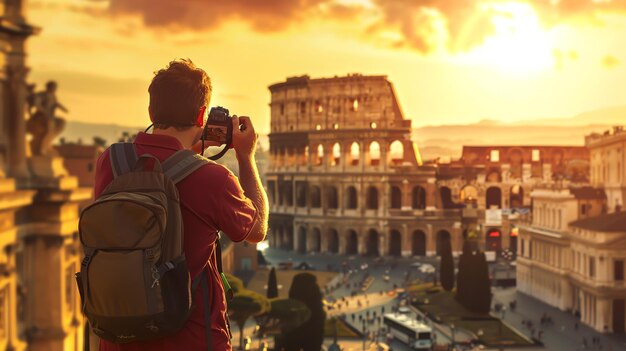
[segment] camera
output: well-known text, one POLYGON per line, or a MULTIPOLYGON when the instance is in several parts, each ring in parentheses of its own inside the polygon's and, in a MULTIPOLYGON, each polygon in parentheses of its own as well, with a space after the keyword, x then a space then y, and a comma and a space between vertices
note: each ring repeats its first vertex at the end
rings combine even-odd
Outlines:
POLYGON ((229 113, 229 110, 220 106, 212 107, 209 113, 202 136, 202 140, 214 142, 217 142, 221 145, 226 144, 228 148, 232 142, 232 118, 229 113))

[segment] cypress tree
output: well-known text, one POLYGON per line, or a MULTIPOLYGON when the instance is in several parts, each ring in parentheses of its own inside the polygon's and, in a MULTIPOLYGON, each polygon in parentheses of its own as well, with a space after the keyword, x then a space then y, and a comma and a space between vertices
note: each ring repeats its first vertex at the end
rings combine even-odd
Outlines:
POLYGON ((440 274, 440 278, 442 286, 446 291, 451 291, 454 287, 454 262, 452 253, 452 249, 450 240, 444 240, 442 243, 441 261, 440 274))
POLYGON ((488 313, 490 309, 491 303, 491 289, 488 266, 484 252, 481 252, 476 255, 476 273, 477 271, 476 280, 476 305, 475 303, 476 312, 483 313, 488 313))
POLYGON ((278 292, 277 281, 276 272, 274 267, 272 267, 269 274, 267 286, 267 298, 274 298, 278 297, 278 292))
POLYGON ((292 330, 283 330, 283 334, 276 338, 276 342, 275 349, 287 351, 320 351, 324 337, 324 328, 326 316, 322 302, 322 294, 315 276, 309 273, 300 273, 293 278, 289 293, 289 298, 300 300, 307 306, 311 313, 309 319, 302 325, 292 330))
POLYGON ((469 243, 466 239, 463 244, 463 248, 462 253, 459 258, 458 270, 457 279, 457 284, 456 298, 462 305, 467 305, 468 289, 471 289, 471 283, 467 279, 470 261, 470 257, 472 254, 469 243))

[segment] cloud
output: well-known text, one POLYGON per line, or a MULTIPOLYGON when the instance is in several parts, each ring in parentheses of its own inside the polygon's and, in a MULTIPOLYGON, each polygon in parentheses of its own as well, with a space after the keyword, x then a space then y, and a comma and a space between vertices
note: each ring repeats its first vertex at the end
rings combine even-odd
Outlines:
POLYGON ((354 27, 356 33, 361 33, 366 39, 376 43, 385 42, 389 47, 409 48, 425 54, 441 49, 450 52, 468 51, 480 45, 495 32, 493 17, 510 17, 514 14, 502 9, 501 5, 520 4, 534 11, 542 26, 549 28, 575 20, 581 19, 598 24, 598 13, 626 13, 626 0, 389 0, 347 1, 335 0, 110 0, 108 12, 114 16, 138 15, 147 27, 199 31, 215 29, 227 21, 236 20, 248 23, 253 30, 261 32, 272 32, 281 31, 309 20, 336 20, 354 27))
POLYGON ((620 64, 620 60, 614 56, 610 55, 606 55, 602 60, 602 66, 607 69, 611 69, 616 67, 620 64))
POLYGON ((321 4, 330 2, 326 0, 236 0, 111 0, 109 8, 112 15, 139 15, 147 26, 199 30, 215 28, 227 20, 238 19, 249 23, 253 29, 260 31, 278 31, 297 21, 306 19, 307 13, 315 9, 321 4))

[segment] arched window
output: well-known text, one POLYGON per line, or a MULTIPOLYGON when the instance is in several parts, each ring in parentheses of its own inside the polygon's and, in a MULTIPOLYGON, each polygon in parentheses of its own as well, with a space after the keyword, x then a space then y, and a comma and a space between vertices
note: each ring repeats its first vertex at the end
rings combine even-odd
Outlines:
POLYGON ((319 187, 317 186, 312 186, 311 189, 310 193, 311 207, 314 208, 321 208, 321 192, 319 187))
POLYGON ((426 207, 426 192, 424 188, 420 186, 415 186, 412 190, 412 208, 415 209, 425 209, 426 207))
POLYGON ((333 155, 331 163, 332 166, 336 166, 340 164, 341 156, 341 148, 339 143, 335 143, 333 146, 332 151, 332 155, 333 155))
POLYGON ((359 164, 360 156, 360 147, 358 143, 357 142, 353 142, 350 147, 350 165, 355 166, 359 164))
POLYGON ((349 209, 357 209, 358 207, 358 200, 357 191, 355 187, 351 186, 347 188, 346 193, 346 208, 349 209))
POLYGON ((390 146, 390 152, 391 164, 394 165, 401 165, 404 159, 404 147, 401 141, 395 140, 397 141, 392 142, 390 146))
POLYGON ((402 195, 401 190, 400 188, 396 186, 392 186, 391 189, 391 197, 390 202, 391 206, 389 206, 393 209, 400 209, 402 205, 402 195))
POLYGON ((316 160, 315 164, 318 165, 318 166, 323 164, 324 154, 324 150, 323 145, 319 144, 317 148, 316 160))
POLYGON ((374 141, 369 145, 369 153, 370 165, 375 166, 379 165, 380 163, 381 152, 380 149, 380 145, 378 142, 374 141))
POLYGON ((327 191, 328 199, 328 208, 333 209, 338 209, 338 195, 337 188, 333 186, 330 186, 327 191))
POLYGON ((378 191, 375 186, 370 186, 367 190, 366 200, 367 204, 367 209, 374 210, 378 209, 379 205, 378 196, 378 191))

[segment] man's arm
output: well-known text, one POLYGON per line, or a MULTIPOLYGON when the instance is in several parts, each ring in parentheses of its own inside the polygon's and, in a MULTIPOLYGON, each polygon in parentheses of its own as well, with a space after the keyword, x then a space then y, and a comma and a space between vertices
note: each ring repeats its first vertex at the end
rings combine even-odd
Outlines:
POLYGON ((257 140, 257 136, 249 117, 244 116, 240 117, 233 116, 233 147, 235 150, 239 166, 239 180, 244 193, 253 203, 257 211, 257 219, 245 241, 256 243, 264 240, 267 231, 269 210, 267 195, 262 185, 255 160, 255 152, 257 140), (241 122, 243 130, 238 129, 241 122))

